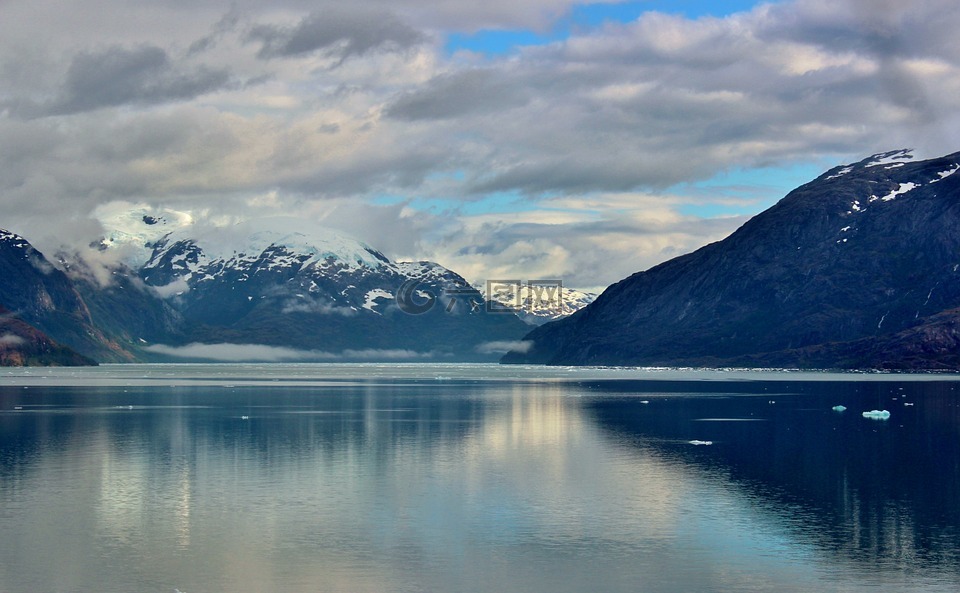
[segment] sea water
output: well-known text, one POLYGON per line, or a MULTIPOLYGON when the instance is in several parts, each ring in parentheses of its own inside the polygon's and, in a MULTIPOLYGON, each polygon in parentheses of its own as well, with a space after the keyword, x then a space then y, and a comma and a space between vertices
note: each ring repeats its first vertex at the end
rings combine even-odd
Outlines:
POLYGON ((11 369, 0 372, 0 592, 23 592, 520 592, 957 591, 960 581, 960 376, 731 370, 571 368, 441 364, 367 365, 112 365, 81 369, 11 369), (863 417, 870 410, 889 410, 886 420, 863 417))

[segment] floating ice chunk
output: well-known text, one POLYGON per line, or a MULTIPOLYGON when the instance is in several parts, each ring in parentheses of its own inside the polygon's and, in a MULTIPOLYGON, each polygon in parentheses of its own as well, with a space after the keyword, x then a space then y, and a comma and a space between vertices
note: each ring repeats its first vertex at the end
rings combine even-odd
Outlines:
POLYGON ((869 411, 862 412, 862 417, 867 418, 881 420, 885 420, 890 418, 890 412, 886 410, 873 410, 869 411))
POLYGON ((713 443, 712 441, 692 440, 688 444, 700 446, 701 445, 712 445, 713 443))
POLYGON ((832 410, 838 412, 842 412, 846 410, 847 409, 845 406, 841 405, 837 405, 832 408, 832 410))

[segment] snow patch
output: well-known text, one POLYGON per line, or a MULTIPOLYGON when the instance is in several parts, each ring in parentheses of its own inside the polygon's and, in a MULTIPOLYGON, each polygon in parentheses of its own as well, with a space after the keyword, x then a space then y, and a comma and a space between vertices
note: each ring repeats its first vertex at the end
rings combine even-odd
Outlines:
POLYGON ((920 186, 918 184, 911 182, 905 183, 900 183, 898 189, 892 191, 886 195, 881 198, 882 201, 890 201, 894 200, 898 196, 905 194, 910 191, 920 186))
POLYGON ((865 167, 872 167, 884 165, 891 165, 895 164, 902 165, 904 160, 908 160, 913 158, 912 149, 902 149, 899 150, 875 154, 868 158, 865 163, 865 167))
POLYGON ((365 298, 365 302, 362 306, 362 308, 369 310, 375 313, 381 314, 373 308, 377 305, 376 300, 379 298, 393 299, 394 295, 386 290, 380 289, 374 289, 366 293, 365 298))
POLYGON ((0 241, 8 242, 14 247, 24 249, 29 247, 29 243, 21 236, 6 230, 0 229, 0 241))
POLYGON ((960 163, 952 168, 938 173, 938 178, 930 181, 931 184, 936 183, 952 175, 957 172, 960 168, 960 163))
POLYGON ((847 174, 853 170, 853 166, 846 166, 839 171, 835 174, 829 176, 825 179, 828 180, 835 179, 843 176, 847 174))

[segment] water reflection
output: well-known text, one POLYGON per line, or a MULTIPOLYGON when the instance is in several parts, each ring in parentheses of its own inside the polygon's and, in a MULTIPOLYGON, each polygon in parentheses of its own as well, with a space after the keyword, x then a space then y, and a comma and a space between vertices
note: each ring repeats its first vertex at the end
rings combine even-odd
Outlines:
POLYGON ((956 581, 960 557, 960 498, 960 404, 951 383, 921 385, 890 382, 886 384, 744 385, 741 393, 723 398, 676 397, 676 393, 662 392, 655 414, 646 414, 628 400, 598 400, 591 408, 606 429, 619 438, 667 452, 712 475, 723 474, 728 488, 734 488, 795 540, 812 543, 825 560, 844 563, 843 569, 861 573, 864 581, 911 578, 956 581), (667 439, 695 435, 716 441, 710 452, 672 446, 667 439), (890 422, 877 422, 863 418, 858 411, 879 407, 893 410, 890 422), (697 419, 712 415, 748 417, 758 422, 699 423, 697 419), (853 413, 838 414, 830 408, 843 401, 853 413))
POLYGON ((945 387, 911 388, 918 404, 894 423, 868 425, 855 415, 832 416, 826 403, 843 397, 852 410, 874 397, 897 397, 897 386, 837 386, 725 384, 721 395, 700 384, 657 384, 479 381, 368 383, 359 380, 322 385, 93 388, 39 388, 29 395, 11 388, 0 393, 0 591, 233 591, 679 591, 936 590, 957 583, 957 533, 957 409, 945 387), (702 418, 750 418, 757 422, 702 422, 702 418), (715 441, 709 448, 689 445, 696 438, 715 441))

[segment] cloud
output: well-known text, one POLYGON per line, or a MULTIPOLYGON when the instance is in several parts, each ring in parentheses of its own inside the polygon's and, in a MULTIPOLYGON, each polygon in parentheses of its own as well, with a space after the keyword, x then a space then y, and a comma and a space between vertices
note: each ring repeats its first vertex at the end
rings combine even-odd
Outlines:
POLYGON ((25 341, 23 338, 14 334, 7 333, 7 334, 0 335, 0 347, 13 347, 18 346, 24 343, 25 341))
POLYGON ((528 352, 533 345, 533 341, 492 341, 477 345, 475 349, 478 353, 485 354, 492 354, 512 352, 524 353, 528 352))
MULTIPOLYGON (((695 198, 677 194, 610 193, 580 198, 554 198, 541 201, 539 207, 516 212, 459 216, 460 225, 432 239, 426 248, 430 257, 478 284, 490 279, 503 278, 537 279, 542 278, 560 278, 567 287, 599 291, 614 281, 725 237, 746 221, 746 216, 703 218, 677 212, 695 198)), ((749 209, 749 203, 737 206, 749 209)))
POLYGON ((181 277, 163 286, 154 286, 150 288, 156 295, 163 299, 166 299, 178 296, 189 291, 190 287, 185 277, 181 277))
POLYGON ((24 103, 18 111, 27 116, 65 115, 122 105, 148 105, 187 100, 227 87, 232 81, 228 69, 202 66, 187 68, 172 63, 166 51, 158 46, 144 45, 133 48, 113 46, 101 51, 83 52, 75 56, 66 72, 58 98, 47 104, 24 103))
MULTIPOLYGON (((85 2, 20 2, 0 6, 0 184, 8 225, 51 254, 65 241, 83 248, 102 230, 87 215, 102 204, 120 200, 244 218, 283 213, 323 220, 404 259, 436 259, 470 278, 562 276, 571 286, 596 287, 722 236, 743 220, 689 215, 716 198, 683 189, 727 171, 800 164, 833 165, 887 149, 914 145, 920 157, 954 152, 960 130, 960 10, 948 1, 889 2, 798 0, 766 4, 726 18, 694 18, 647 12, 634 21, 577 30, 568 38, 498 57, 445 53, 446 36, 486 28, 548 30, 579 2, 560 0, 466 2, 413 0, 340 2, 288 0, 267 3, 238 0, 227 14, 221 2, 184 3, 164 0, 144 6, 110 0, 85 2), (622 196, 634 196, 642 208, 623 203, 622 196)), ((757 211, 785 192, 779 187, 756 202, 757 211)))
POLYGON ((282 314, 295 313, 328 314, 346 316, 348 317, 356 315, 357 311, 348 307, 338 306, 328 303, 319 302, 312 300, 303 299, 301 300, 291 300, 284 303, 281 310, 282 314))
POLYGON ((406 49, 423 42, 426 38, 421 32, 409 26, 392 13, 384 10, 348 9, 329 7, 324 10, 308 15, 293 26, 257 25, 247 33, 247 39, 261 44, 258 56, 264 59, 298 56, 315 52, 321 52, 342 61, 350 57, 361 56, 372 51, 386 49, 406 49))
POLYGON ((434 353, 399 349, 347 349, 339 353, 311 350, 299 350, 290 348, 255 344, 232 344, 228 343, 214 344, 193 343, 183 346, 173 346, 158 344, 145 347, 146 351, 170 357, 227 362, 278 362, 311 361, 364 360, 405 360, 428 359, 433 357, 434 353))
POLYGON ((524 105, 529 99, 529 92, 522 86, 503 79, 496 71, 489 69, 478 69, 442 75, 430 81, 420 89, 402 96, 387 108, 386 114, 390 117, 409 120, 449 119, 464 114, 487 114, 500 113, 506 109, 524 105))

